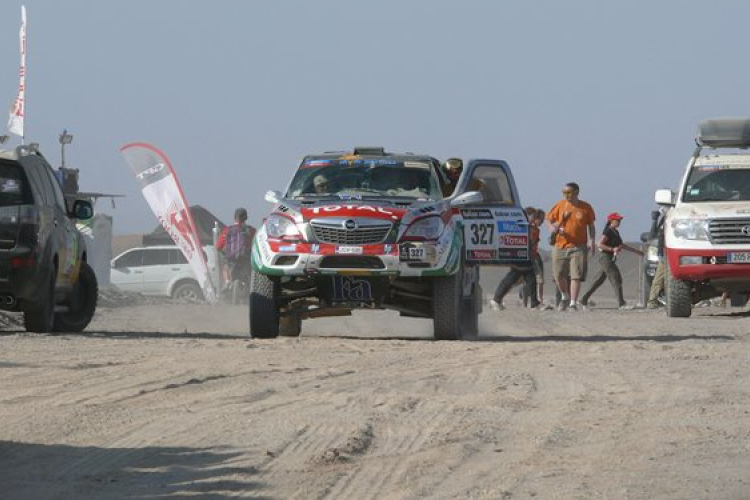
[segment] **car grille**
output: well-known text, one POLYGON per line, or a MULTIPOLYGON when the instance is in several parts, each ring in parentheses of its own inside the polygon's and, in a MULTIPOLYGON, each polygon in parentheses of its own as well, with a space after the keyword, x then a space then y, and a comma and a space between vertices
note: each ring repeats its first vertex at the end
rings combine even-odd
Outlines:
POLYGON ((750 219, 742 218, 744 219, 717 219, 709 221, 709 230, 711 241, 715 244, 750 244, 750 219))
POLYGON ((337 224, 338 227, 327 224, 313 222, 311 225, 315 237, 318 242, 342 245, 354 245, 375 244, 383 242, 390 231, 392 226, 390 222, 384 224, 363 226, 352 229, 346 229, 337 224))
POLYGON ((382 269, 385 267, 381 259, 375 256, 326 256, 321 261, 319 267, 322 269, 382 269))

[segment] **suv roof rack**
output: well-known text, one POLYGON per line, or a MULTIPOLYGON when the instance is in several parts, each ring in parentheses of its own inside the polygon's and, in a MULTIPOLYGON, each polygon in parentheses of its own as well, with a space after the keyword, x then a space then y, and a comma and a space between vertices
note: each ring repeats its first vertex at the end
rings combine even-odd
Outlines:
POLYGON ((363 147, 354 147, 353 152, 354 155, 379 156, 385 156, 385 149, 382 147, 363 147))
POLYGON ((699 147, 718 148, 736 148, 745 149, 750 148, 750 119, 746 118, 715 118, 702 120, 699 125, 696 137, 696 143, 699 147))

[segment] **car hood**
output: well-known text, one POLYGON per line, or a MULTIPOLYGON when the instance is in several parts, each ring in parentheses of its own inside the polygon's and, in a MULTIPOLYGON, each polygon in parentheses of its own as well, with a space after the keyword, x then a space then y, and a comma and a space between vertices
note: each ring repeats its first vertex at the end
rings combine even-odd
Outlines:
POLYGON ((296 201, 290 202, 284 201, 277 205, 274 212, 288 216, 299 223, 308 222, 313 219, 318 219, 330 217, 341 218, 370 218, 395 221, 405 219, 409 219, 431 213, 440 213, 448 207, 447 201, 418 201, 408 204, 402 201, 386 200, 359 200, 355 201, 343 200, 327 200, 314 203, 301 203, 296 201))
POLYGON ((691 218, 702 219, 725 218, 750 218, 750 203, 745 201, 739 202, 729 202, 724 201, 720 202, 711 202, 689 203, 679 205, 673 209, 670 218, 691 218))

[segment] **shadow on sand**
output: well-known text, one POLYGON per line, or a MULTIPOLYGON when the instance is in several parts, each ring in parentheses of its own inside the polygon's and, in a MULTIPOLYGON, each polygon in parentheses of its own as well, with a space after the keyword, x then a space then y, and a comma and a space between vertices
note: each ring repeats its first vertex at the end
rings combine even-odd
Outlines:
POLYGON ((236 466, 241 461, 240 453, 226 450, 164 447, 120 448, 82 447, 0 441, 0 481, 3 500, 21 500, 51 498, 74 498, 78 500, 92 498, 148 500, 166 498, 180 500, 209 500, 241 497, 259 500, 272 500, 267 496, 247 494, 262 487, 255 479, 258 471, 253 467, 236 466))

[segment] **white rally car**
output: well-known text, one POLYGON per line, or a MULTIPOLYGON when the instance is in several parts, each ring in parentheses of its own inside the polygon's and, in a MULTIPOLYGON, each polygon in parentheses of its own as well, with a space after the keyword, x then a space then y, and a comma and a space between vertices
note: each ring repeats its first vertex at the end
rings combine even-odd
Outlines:
POLYGON ((249 319, 251 336, 262 338, 300 335, 302 319, 350 314, 356 308, 398 310, 403 316, 433 318, 435 339, 454 340, 476 334, 483 298, 479 278, 479 265, 530 265, 528 225, 508 163, 500 160, 479 159, 467 161, 450 197, 442 196, 447 181, 438 160, 428 155, 386 153, 382 148, 356 148, 352 151, 305 156, 285 193, 269 191, 265 198, 276 205, 257 233, 253 247, 249 319))

